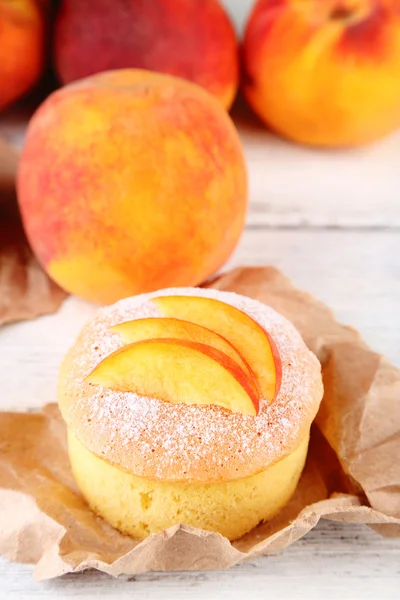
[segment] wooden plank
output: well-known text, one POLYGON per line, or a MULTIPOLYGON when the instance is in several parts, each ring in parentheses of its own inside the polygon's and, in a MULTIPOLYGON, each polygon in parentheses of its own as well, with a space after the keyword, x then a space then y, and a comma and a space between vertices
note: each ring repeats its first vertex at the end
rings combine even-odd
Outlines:
MULTIPOLYGON (((396 232, 380 233, 341 231, 301 231, 247 230, 239 247, 227 266, 272 264, 283 270, 300 286, 309 290, 331 306, 341 320, 360 329, 369 343, 396 363, 400 365, 400 266, 398 260, 400 253, 400 237, 396 232)), ((94 309, 90 304, 70 297, 57 314, 0 329, 0 344, 2 393, 0 397, 0 409, 23 410, 36 407, 54 400, 58 367, 67 347, 72 343, 80 328, 94 309)))
POLYGON ((240 107, 234 115, 243 143, 249 171, 250 195, 249 224, 276 226, 303 227, 400 228, 400 170, 399 166, 400 146, 400 131, 370 147, 341 151, 325 151, 298 146, 273 135, 247 111, 240 107))
POLYGON ((254 0, 222 0, 222 4, 224 5, 234 24, 238 32, 239 37, 242 37, 242 33, 246 22, 252 8, 254 4, 254 0))
MULTIPOLYGON (((299 286, 306 288, 332 306, 340 319, 359 328, 370 344, 400 366, 400 267, 399 263, 400 239, 396 231, 400 226, 399 196, 400 192, 400 133, 396 134, 370 148, 348 151, 323 152, 294 146, 269 134, 263 126, 241 109, 234 116, 242 138, 249 167, 250 195, 249 227, 228 266, 244 264, 274 264, 291 276, 299 286)), ((400 579, 400 541, 381 538, 366 527, 324 522, 281 555, 252 561, 226 572, 155 573, 127 580, 114 580, 94 572, 40 584, 33 584, 30 566, 14 565, 0 559, 0 598, 106 598, 171 599, 195 598, 238 600, 244 598, 321 599, 397 599, 400 579)), ((0 329, 0 410, 26 410, 54 400, 58 367, 63 354, 95 307, 71 297, 58 314, 33 321, 0 329)), ((0 131, 17 146, 21 146, 28 114, 13 110, 0 116, 0 131)), ((223 0, 240 30, 254 0, 223 0)))
POLYGON ((236 252, 227 266, 271 264, 284 271, 299 286, 309 291, 331 307, 342 322, 357 327, 372 347, 400 366, 400 262, 400 237, 396 231, 388 232, 341 230, 285 230, 279 231, 262 229, 254 231, 247 230, 236 252))
POLYGON ((122 600, 133 598, 140 600, 185 600, 188 596, 192 600, 240 600, 249 599, 260 600, 280 598, 287 600, 322 600, 357 600, 375 600, 380 597, 386 600, 397 600, 400 575, 400 541, 382 538, 367 528, 360 525, 345 525, 323 521, 312 532, 279 555, 255 559, 226 571, 205 572, 151 573, 145 575, 115 580, 94 571, 68 576, 48 582, 36 583, 32 581, 31 566, 12 565, 0 559, 0 576, 1 580, 0 599, 17 598, 21 600, 28 598, 44 599, 48 598, 67 599, 118 598, 122 600))
MULTIPOLYGON (((370 147, 344 151, 324 151, 297 146, 273 135, 242 105, 234 110, 233 117, 242 139, 249 172, 249 203, 248 224, 252 226, 299 227, 381 228, 400 229, 400 169, 399 165, 400 147, 400 132, 370 147)), ((27 110, 13 109, 0 116, 0 133, 17 148, 21 148, 29 114, 27 110)))

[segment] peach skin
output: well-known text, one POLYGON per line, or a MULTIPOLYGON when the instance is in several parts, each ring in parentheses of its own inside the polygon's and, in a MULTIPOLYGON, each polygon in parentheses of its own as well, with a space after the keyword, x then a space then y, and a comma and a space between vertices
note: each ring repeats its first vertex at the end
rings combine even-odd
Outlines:
POLYGON ((44 65, 45 28, 42 16, 34 0, 0 0, 0 110, 9 105, 31 89, 38 80, 43 71, 44 65))
POLYGON ((174 318, 144 318, 120 323, 110 328, 110 331, 120 336, 126 345, 144 340, 169 338, 178 339, 204 344, 220 350, 237 363, 256 387, 254 375, 247 363, 236 349, 227 339, 211 330, 191 322, 174 318))
POLYGON ((325 147, 350 147, 373 142, 400 127, 400 3, 396 0, 258 0, 247 24, 243 48, 243 61, 246 74, 244 85, 245 95, 257 114, 275 131, 299 143, 325 147))
POLYGON ((40 262, 52 278, 67 291, 96 302, 110 303, 124 297, 165 287, 198 285, 219 268, 231 254, 242 232, 247 204, 247 174, 241 144, 237 133, 227 113, 213 97, 201 88, 185 80, 150 72, 128 69, 103 73, 67 86, 52 94, 41 106, 31 120, 20 162, 17 186, 22 218, 30 242, 40 262))
POLYGON ((192 405, 218 405, 230 411, 254 417, 259 411, 259 395, 245 372, 236 362, 223 352, 205 344, 181 339, 164 339, 150 339, 126 345, 104 358, 86 378, 86 382, 123 392, 133 392, 142 396, 156 398, 162 401, 192 405))
POLYGON ((103 71, 122 68, 140 68, 181 77, 192 81, 203 87, 217 98, 226 109, 230 107, 236 94, 239 78, 239 67, 238 46, 234 28, 221 4, 216 0, 112 0, 63 0, 57 21, 54 42, 54 58, 57 71, 61 80, 66 83, 103 71))
POLYGON ((211 330, 228 340, 246 361, 254 375, 260 391, 265 399, 273 401, 278 393, 281 383, 282 365, 278 349, 270 335, 248 315, 233 306, 211 298, 198 297, 176 296, 161 296, 152 300, 164 317, 173 317, 186 320, 211 330))

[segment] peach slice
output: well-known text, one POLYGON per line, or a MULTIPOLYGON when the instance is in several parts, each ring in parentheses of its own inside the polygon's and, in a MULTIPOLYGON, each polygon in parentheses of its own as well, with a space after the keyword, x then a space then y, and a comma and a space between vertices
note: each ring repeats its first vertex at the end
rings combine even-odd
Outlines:
POLYGON ((156 304, 163 316, 184 319, 212 330, 225 338, 236 348, 246 361, 255 376, 261 395, 271 402, 276 396, 280 388, 282 370, 281 361, 278 350, 271 336, 247 314, 230 305, 215 299, 193 296, 161 296, 151 300, 156 304))
POLYGON ((143 318, 120 323, 110 328, 111 331, 120 335, 125 344, 129 344, 155 338, 162 339, 166 338, 175 339, 181 339, 196 342, 210 346, 223 352, 236 362, 245 372, 250 380, 256 385, 254 375, 249 366, 232 344, 222 336, 215 332, 200 325, 179 319, 171 318, 143 318))
POLYGON ((217 405, 236 413, 253 416, 258 413, 259 399, 243 369, 228 355, 210 346, 186 340, 164 339, 152 339, 129 344, 114 352, 101 361, 86 378, 87 382, 123 392, 134 392, 143 396, 152 397, 175 404, 182 403, 190 405, 217 405))

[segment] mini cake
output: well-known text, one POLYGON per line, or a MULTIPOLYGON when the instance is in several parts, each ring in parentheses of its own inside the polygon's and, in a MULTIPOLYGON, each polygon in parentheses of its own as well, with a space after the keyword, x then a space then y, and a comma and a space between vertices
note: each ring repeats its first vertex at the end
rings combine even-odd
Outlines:
POLYGON ((243 296, 210 289, 181 288, 169 289, 125 299, 101 310, 84 328, 63 362, 59 380, 59 405, 67 426, 70 461, 79 488, 93 510, 119 530, 140 539, 178 523, 183 523, 218 532, 232 540, 240 537, 262 521, 270 519, 286 504, 294 492, 306 459, 310 428, 322 398, 322 384, 319 361, 307 348, 293 325, 269 307, 243 296))

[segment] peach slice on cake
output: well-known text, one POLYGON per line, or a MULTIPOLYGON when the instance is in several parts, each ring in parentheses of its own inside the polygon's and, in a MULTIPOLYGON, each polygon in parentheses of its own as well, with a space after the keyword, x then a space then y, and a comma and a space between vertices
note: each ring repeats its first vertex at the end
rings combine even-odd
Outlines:
POLYGON ((195 323, 179 319, 171 318, 143 318, 120 323, 110 328, 111 331, 120 335, 125 344, 129 344, 150 339, 161 339, 165 338, 176 339, 182 339, 207 345, 223 352, 236 362, 245 372, 250 380, 255 383, 254 375, 249 366, 236 349, 227 339, 213 331, 195 323))
POLYGON ((282 367, 278 350, 271 336, 255 321, 249 316, 237 308, 215 299, 195 296, 161 296, 150 300, 160 309, 162 316, 183 319, 210 329, 227 339, 238 351, 245 360, 254 374, 261 394, 265 399, 272 401, 278 393, 281 381, 282 367))
POLYGON ((96 384, 122 392, 131 392, 176 404, 181 403, 192 405, 217 405, 236 413, 253 416, 259 412, 259 398, 243 369, 231 358, 223 352, 207 345, 186 340, 166 339, 152 339, 126 345, 109 355, 96 366, 86 379, 88 383, 96 384))

